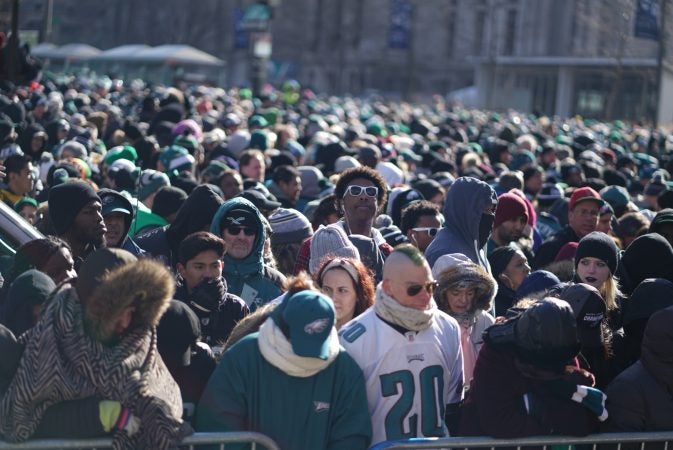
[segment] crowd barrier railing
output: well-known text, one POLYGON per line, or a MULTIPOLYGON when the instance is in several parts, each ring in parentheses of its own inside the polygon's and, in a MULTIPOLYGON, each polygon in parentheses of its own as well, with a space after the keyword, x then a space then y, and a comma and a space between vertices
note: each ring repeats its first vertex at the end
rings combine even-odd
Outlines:
MULTIPOLYGON (((180 445, 180 449, 197 450, 203 446, 211 446, 217 445, 220 450, 226 450, 228 444, 250 444, 252 450, 280 450, 279 446, 268 436, 253 432, 228 432, 224 433, 196 433, 185 438, 180 445)), ((62 449, 99 450, 112 448, 112 440, 108 438, 99 438, 97 439, 49 439, 31 440, 20 443, 8 443, 0 440, 0 450, 58 450, 62 449)))
POLYGON ((397 450, 410 449, 429 450, 490 448, 494 450, 502 447, 515 448, 519 450, 523 447, 533 446, 548 449, 552 447, 578 445, 595 450, 599 447, 620 450, 624 444, 629 444, 628 449, 646 450, 647 443, 658 444, 655 448, 663 450, 673 450, 673 430, 664 432, 630 433, 609 433, 597 434, 581 437, 559 436, 550 436, 530 437, 515 439, 496 439, 484 437, 417 438, 383 442, 372 446, 369 450, 397 450))

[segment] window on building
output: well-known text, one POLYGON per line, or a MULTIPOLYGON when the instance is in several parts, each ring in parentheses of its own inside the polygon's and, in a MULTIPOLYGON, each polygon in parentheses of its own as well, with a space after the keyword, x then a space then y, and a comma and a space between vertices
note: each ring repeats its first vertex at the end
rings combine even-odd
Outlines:
POLYGON ((356 0, 356 6, 355 10, 354 23, 352 35, 352 48, 359 48, 362 33, 363 21, 364 9, 366 0, 356 0))
POLYGON ((476 55, 481 55, 483 50, 484 36, 485 32, 486 20, 486 11, 477 11, 475 14, 474 37, 473 46, 473 53, 476 55))
POLYGON ((323 14, 323 0, 316 0, 315 5, 314 28, 314 37, 312 41, 312 49, 314 52, 319 50, 320 46, 320 38, 323 32, 322 18, 323 14))
POLYGON ((452 58, 454 54, 456 27, 456 18, 457 12, 455 8, 449 9, 447 21, 446 25, 447 39, 446 43, 447 47, 447 57, 452 58))
POLYGON ((503 51, 503 55, 513 55, 514 53, 515 41, 517 25, 517 10, 511 9, 507 11, 505 27, 505 35, 503 51))

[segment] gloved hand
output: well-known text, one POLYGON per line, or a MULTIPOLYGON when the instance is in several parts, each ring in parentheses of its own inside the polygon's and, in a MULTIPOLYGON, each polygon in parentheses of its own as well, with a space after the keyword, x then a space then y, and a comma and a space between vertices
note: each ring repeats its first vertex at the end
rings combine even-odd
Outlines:
POLYGON ((563 380, 553 380, 546 383, 547 387, 557 396, 576 402, 588 409, 597 416, 598 420, 602 422, 608 419, 608 412, 605 407, 606 395, 599 389, 583 385, 576 384, 563 380))
POLYGON ((206 278, 196 285, 192 290, 190 297, 191 304, 198 310, 205 313, 209 313, 215 310, 217 310, 222 300, 226 294, 226 287, 222 277, 217 278, 206 278))
POLYGON ((104 431, 108 433, 114 430, 122 430, 130 437, 140 429, 140 419, 136 416, 127 408, 117 401, 107 400, 99 401, 99 418, 104 431))
POLYGON ((140 428, 140 419, 132 413, 129 409, 124 407, 121 412, 118 420, 115 426, 115 428, 124 432, 129 436, 133 436, 140 428))

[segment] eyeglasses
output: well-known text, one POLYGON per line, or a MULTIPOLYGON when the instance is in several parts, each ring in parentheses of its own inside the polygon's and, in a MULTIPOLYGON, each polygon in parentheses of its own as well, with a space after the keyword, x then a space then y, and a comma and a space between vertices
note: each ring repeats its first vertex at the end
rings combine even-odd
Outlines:
POLYGON ((435 237, 440 229, 441 228, 429 227, 418 227, 416 228, 412 228, 412 231, 417 232, 425 232, 427 233, 429 237, 435 237))
POLYGON ((346 189, 343 198, 348 194, 352 196, 360 196, 364 192, 365 196, 376 198, 378 194, 378 187, 374 186, 369 186, 349 185, 346 189))
POLYGON ((246 237, 247 236, 253 236, 256 234, 256 230, 252 228, 243 227, 237 226, 233 226, 235 227, 230 227, 226 228, 227 232, 231 235, 234 236, 238 236, 241 232, 242 230, 246 237))
POLYGON ((434 291, 438 284, 435 280, 420 284, 416 284, 408 286, 406 291, 408 295, 412 297, 418 295, 424 288, 428 293, 428 294, 432 295, 434 291))

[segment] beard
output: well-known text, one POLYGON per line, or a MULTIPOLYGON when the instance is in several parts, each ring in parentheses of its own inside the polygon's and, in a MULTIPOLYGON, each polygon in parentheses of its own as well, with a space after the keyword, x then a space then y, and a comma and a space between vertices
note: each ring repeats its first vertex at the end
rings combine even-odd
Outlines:
POLYGON ((97 248, 103 248, 107 246, 107 244, 106 239, 104 234, 100 234, 102 235, 94 235, 89 237, 87 244, 92 245, 97 248))

